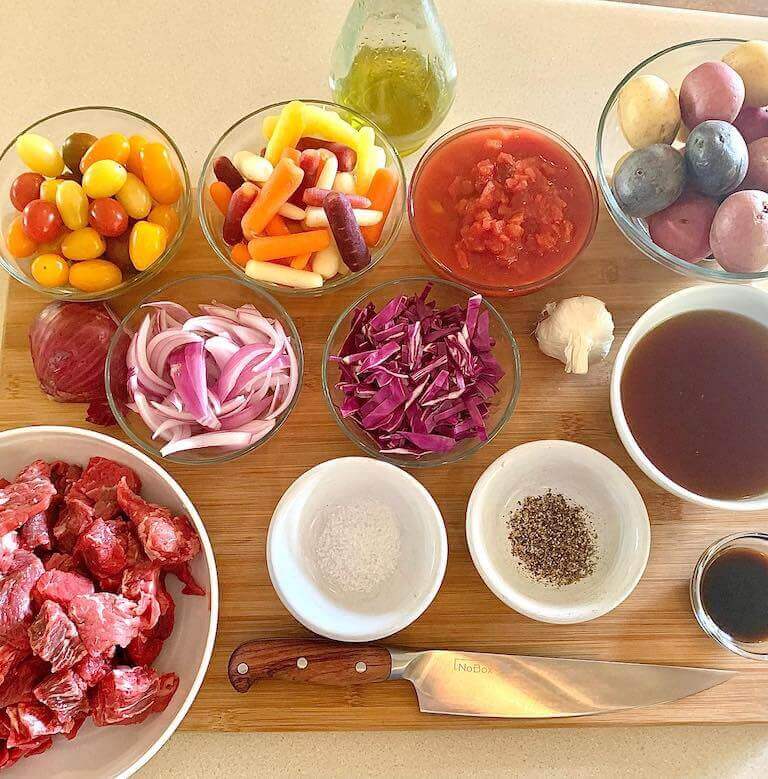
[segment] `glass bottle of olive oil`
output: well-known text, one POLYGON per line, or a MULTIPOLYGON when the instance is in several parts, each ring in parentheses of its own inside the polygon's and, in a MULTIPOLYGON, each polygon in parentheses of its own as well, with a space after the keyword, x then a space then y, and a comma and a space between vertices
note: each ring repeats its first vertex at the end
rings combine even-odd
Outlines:
POLYGON ((433 0, 355 0, 345 22, 333 53, 330 80, 335 101, 368 116, 376 122, 404 156, 419 148, 444 119, 453 102, 456 82, 456 67, 450 42, 440 21, 433 0))

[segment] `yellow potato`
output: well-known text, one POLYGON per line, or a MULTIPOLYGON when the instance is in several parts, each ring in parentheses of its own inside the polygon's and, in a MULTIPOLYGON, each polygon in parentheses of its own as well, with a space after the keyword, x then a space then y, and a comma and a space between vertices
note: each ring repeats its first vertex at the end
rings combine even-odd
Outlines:
POLYGON ((677 134, 681 120, 679 102, 674 92, 663 79, 652 75, 643 75, 633 79, 625 85, 619 96, 618 105, 619 121, 625 137, 631 146, 636 149, 644 148, 656 143, 671 144, 677 134))
POLYGON ((737 72, 742 78, 745 88, 745 104, 757 107, 768 105, 768 42, 755 40, 740 44, 723 57, 723 61, 737 72))

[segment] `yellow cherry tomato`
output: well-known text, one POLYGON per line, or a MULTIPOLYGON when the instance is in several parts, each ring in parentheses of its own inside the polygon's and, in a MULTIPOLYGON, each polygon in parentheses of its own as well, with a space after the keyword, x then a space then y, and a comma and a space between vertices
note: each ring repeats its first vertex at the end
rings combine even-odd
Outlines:
POLYGON ((35 281, 42 286, 48 288, 59 287, 67 284, 69 276, 69 265, 66 260, 56 254, 48 253, 40 255, 34 259, 31 265, 31 274, 35 281))
POLYGON ((164 226, 145 221, 139 221, 132 228, 129 240, 129 250, 131 262, 137 270, 142 271, 146 269, 160 257, 166 249, 168 237, 164 226))
POLYGON ((71 233, 70 231, 65 229, 54 240, 38 245, 38 252, 45 253, 61 254, 61 247, 63 242, 71 233))
POLYGON ((116 199, 122 204, 129 216, 135 219, 144 219, 150 212, 152 208, 152 198, 147 188, 138 176, 132 173, 128 173, 125 182, 116 195, 116 199))
POLYGON ((55 177, 61 174, 65 168, 62 156, 52 142, 46 138, 35 133, 25 133, 18 137, 15 144, 17 153, 24 164, 33 171, 48 177, 55 177))
POLYGON ((166 230, 168 240, 172 239, 179 227, 180 223, 179 217, 174 207, 170 205, 156 205, 150 212, 148 218, 149 222, 160 225, 166 230))
POLYGON ((146 144, 141 151, 142 171, 142 178, 153 199, 159 203, 168 205, 174 203, 180 198, 182 191, 181 181, 178 173, 165 146, 160 143, 152 142, 146 144))
POLYGON ((144 136, 136 134, 129 137, 130 153, 126 165, 129 172, 139 177, 142 177, 141 152, 148 142, 144 136))
POLYGON ((48 202, 55 203, 57 189, 64 179, 47 179, 41 184, 40 193, 40 198, 48 202))
POLYGON ((6 245, 9 252, 14 258, 19 259, 30 256, 37 250, 38 246, 35 241, 31 240, 26 234, 23 229, 21 216, 17 216, 10 224, 6 237, 6 245))
POLYGON ((123 186, 127 178, 127 171, 122 165, 113 160, 106 159, 97 161, 90 165, 83 175, 82 186, 87 196, 94 199, 114 196, 123 186))
POLYGON ((111 160, 122 165, 126 165, 131 150, 129 140, 126 136, 120 133, 112 133, 100 138, 89 147, 81 159, 80 164, 80 171, 83 173, 97 161, 106 160, 111 160))
POLYGON ((97 231, 90 227, 86 227, 74 231, 64 238, 61 247, 62 253, 67 259, 79 261, 91 260, 99 257, 104 253, 106 246, 104 239, 97 231))
POLYGON ((82 188, 76 181, 64 180, 56 187, 55 202, 63 221, 67 228, 76 231, 88 225, 88 215, 89 201, 82 188))
POLYGON ((122 283, 122 274, 120 268, 109 260, 96 259, 74 263, 69 272, 69 281, 70 285, 81 291, 90 292, 100 292, 114 287, 122 283))

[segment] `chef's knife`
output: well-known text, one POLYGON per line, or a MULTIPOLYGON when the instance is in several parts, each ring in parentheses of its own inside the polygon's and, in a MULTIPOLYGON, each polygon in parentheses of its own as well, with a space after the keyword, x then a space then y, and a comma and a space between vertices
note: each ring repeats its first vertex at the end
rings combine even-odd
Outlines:
POLYGON ((338 644, 321 640, 283 639, 267 639, 245 642, 231 654, 228 670, 229 678, 237 692, 246 692, 257 680, 276 679, 339 686, 407 678, 414 686, 423 712, 473 716, 517 718, 547 718, 581 716, 663 703, 686 697, 720 684, 733 676, 733 672, 711 669, 440 650, 410 651, 375 645, 338 644))

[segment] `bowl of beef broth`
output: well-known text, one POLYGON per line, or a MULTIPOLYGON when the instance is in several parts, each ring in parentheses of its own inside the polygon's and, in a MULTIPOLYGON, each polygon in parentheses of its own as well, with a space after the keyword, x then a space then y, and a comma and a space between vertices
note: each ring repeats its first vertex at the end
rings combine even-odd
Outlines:
POLYGON ((668 492, 699 505, 726 510, 747 511, 768 509, 768 293, 753 287, 711 285, 688 288, 662 299, 641 316, 629 332, 618 353, 611 378, 611 408, 616 429, 628 453, 645 474, 668 492))

